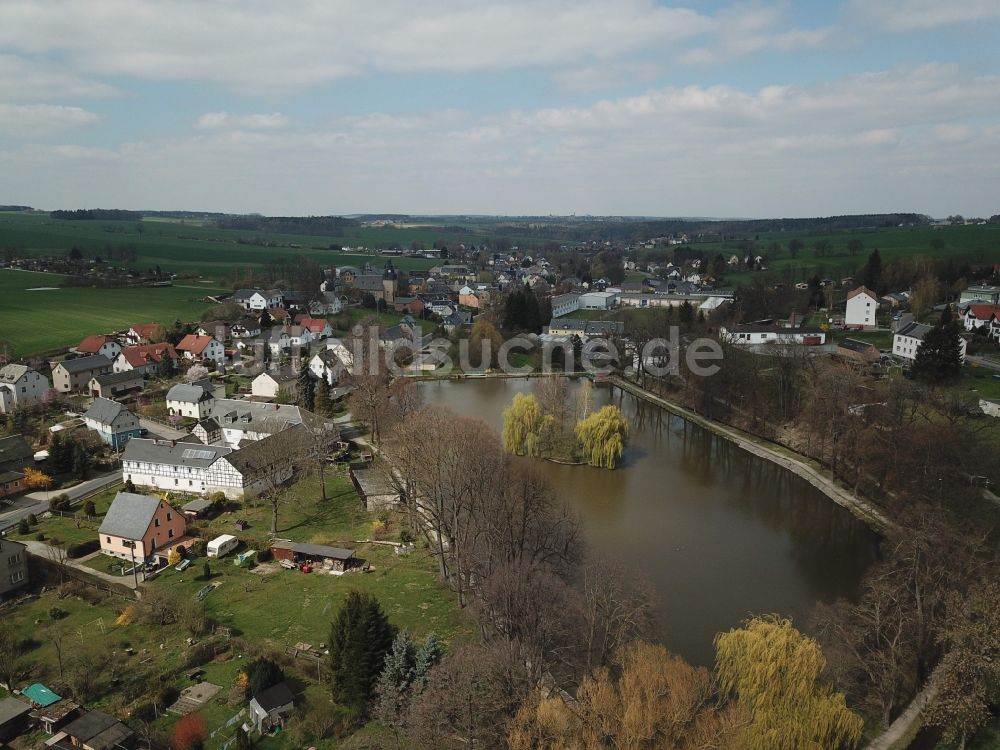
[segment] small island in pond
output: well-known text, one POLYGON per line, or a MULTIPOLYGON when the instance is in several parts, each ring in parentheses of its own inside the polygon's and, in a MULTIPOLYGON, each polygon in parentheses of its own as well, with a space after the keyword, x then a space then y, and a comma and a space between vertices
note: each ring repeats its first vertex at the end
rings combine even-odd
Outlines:
POLYGON ((516 394, 509 407, 504 410, 502 437, 505 450, 513 454, 538 457, 557 462, 587 464, 599 468, 616 469, 621 462, 628 437, 628 424, 618 407, 609 404, 593 412, 590 382, 586 382, 575 400, 571 404, 567 379, 560 377, 540 379, 533 394, 516 394))

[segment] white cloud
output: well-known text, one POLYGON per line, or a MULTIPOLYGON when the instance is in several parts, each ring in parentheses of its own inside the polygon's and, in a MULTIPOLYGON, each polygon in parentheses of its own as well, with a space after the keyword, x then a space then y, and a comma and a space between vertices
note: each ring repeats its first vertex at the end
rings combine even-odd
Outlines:
POLYGON ((97 115, 82 108, 45 104, 30 104, 24 105, 0 104, 0 134, 16 137, 35 138, 80 127, 94 123, 100 119, 97 115))
POLYGON ((930 65, 846 77, 812 86, 772 85, 749 91, 727 86, 661 88, 642 95, 597 101, 589 106, 507 111, 489 115, 453 111, 398 115, 379 113, 281 129, 209 128, 186 137, 129 143, 111 151, 38 146, 0 152, 0 192, 40 206, 76 206, 85 194, 103 205, 292 213, 346 213, 383 210, 404 212, 597 213, 692 215, 808 215, 897 210, 991 214, 996 174, 991 155, 1000 151, 1000 129, 976 124, 1000 116, 1000 77, 975 77, 951 65, 930 65))
POLYGON ((221 111, 206 113, 199 117, 196 123, 196 127, 206 130, 237 129, 262 130, 285 128, 289 122, 287 117, 279 113, 263 114, 236 115, 221 111))
POLYGON ((561 90, 573 93, 586 93, 604 89, 647 83, 656 77, 660 70, 660 66, 651 62, 627 62, 580 66, 558 71, 553 74, 553 81, 561 90))
POLYGON ((68 98, 93 98, 113 96, 117 93, 115 88, 101 82, 83 78, 61 66, 45 60, 30 60, 19 56, 0 54, 0 101, 39 101, 68 98))
POLYGON ((849 0, 847 7, 848 15, 862 23, 893 32, 910 32, 930 29, 949 25, 1000 20, 1000 4, 995 0, 849 0))

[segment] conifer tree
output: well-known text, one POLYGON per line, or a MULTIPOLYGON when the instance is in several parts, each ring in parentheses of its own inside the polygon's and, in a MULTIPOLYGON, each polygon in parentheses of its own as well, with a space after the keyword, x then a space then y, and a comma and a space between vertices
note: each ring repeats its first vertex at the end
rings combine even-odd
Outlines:
POLYGON ((314 400, 315 386, 309 368, 303 363, 300 368, 297 377, 296 404, 305 409, 312 411, 314 407, 314 400))
POLYGON ((942 313, 939 323, 928 331, 918 347, 912 371, 915 377, 928 383, 940 383, 954 380, 960 376, 962 363, 961 348, 961 340, 958 323, 953 319, 950 308, 946 308, 942 313))
POLYGON ((339 610, 332 624, 329 649, 333 699, 337 702, 363 714, 374 693, 375 686, 384 665, 385 657, 392 647, 394 631, 376 598, 370 594, 352 590, 339 610))
POLYGON ((314 396, 313 411, 320 416, 329 416, 330 412, 329 389, 325 377, 321 377, 316 383, 314 396))

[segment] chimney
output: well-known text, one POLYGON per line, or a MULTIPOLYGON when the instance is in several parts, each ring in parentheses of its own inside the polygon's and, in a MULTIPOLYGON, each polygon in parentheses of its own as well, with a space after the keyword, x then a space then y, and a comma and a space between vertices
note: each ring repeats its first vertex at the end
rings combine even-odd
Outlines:
POLYGON ((171 448, 176 447, 176 440, 171 440, 171 448))

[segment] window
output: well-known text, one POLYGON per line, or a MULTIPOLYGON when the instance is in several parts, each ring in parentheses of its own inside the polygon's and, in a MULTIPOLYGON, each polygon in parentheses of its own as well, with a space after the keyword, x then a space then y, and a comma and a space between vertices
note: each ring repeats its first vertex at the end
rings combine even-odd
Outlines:
POLYGON ((109 536, 107 537, 106 538, 106 543, 110 544, 111 542, 112 541, 110 536, 109 536))
POLYGON ((24 575, 23 571, 16 571, 10 576, 10 580, 11 584, 14 584, 20 582, 24 579, 24 575))
POLYGON ((167 512, 166 518, 168 522, 172 520, 172 516, 171 512, 167 512))
POLYGON ((174 534, 174 533, 173 529, 169 529, 171 530, 168 530, 168 538, 173 538, 174 534))
POLYGON ((8 565, 11 566, 17 565, 20 561, 20 557, 19 553, 9 557, 8 560, 8 565))

